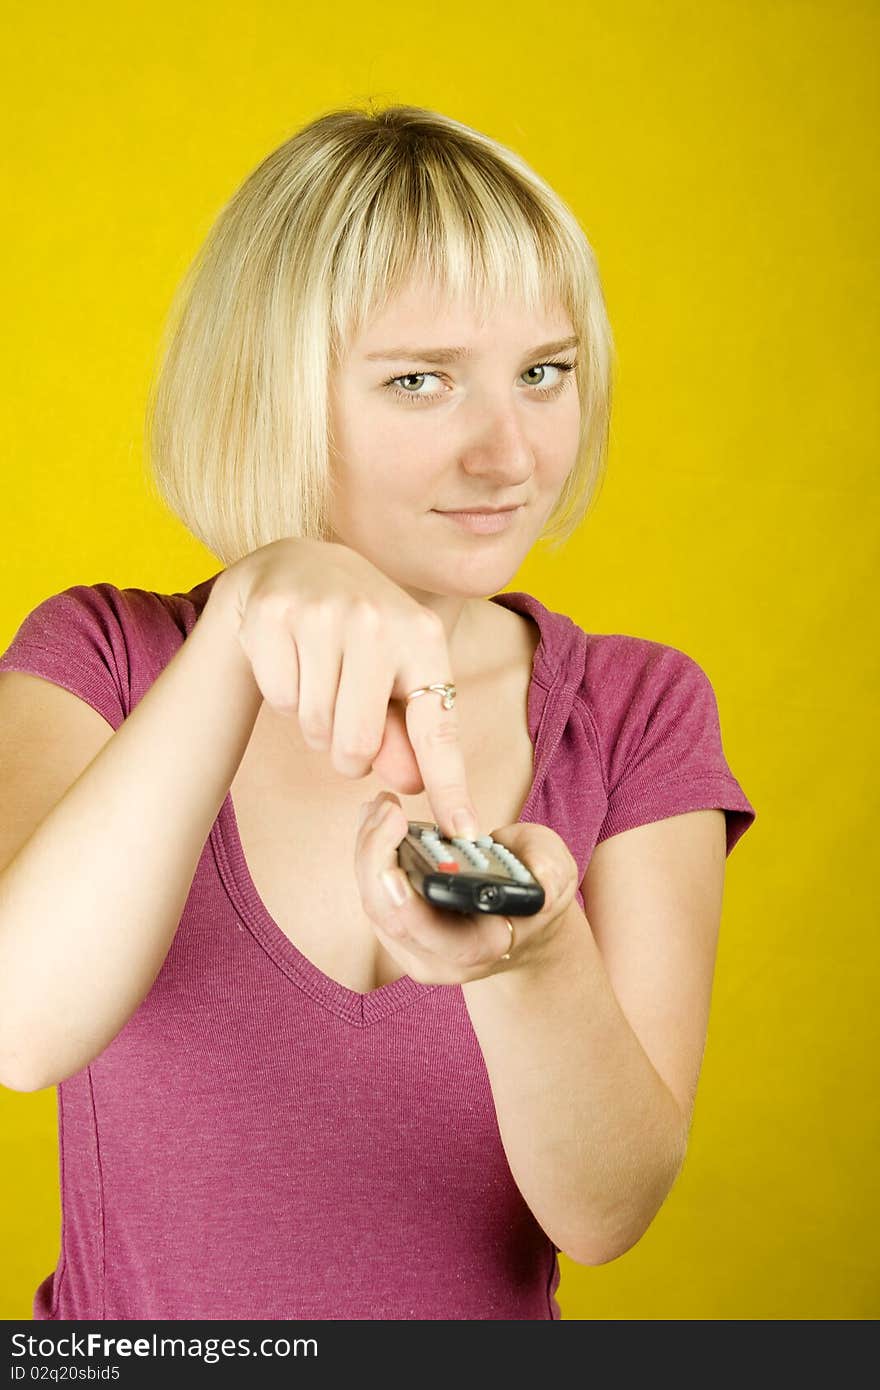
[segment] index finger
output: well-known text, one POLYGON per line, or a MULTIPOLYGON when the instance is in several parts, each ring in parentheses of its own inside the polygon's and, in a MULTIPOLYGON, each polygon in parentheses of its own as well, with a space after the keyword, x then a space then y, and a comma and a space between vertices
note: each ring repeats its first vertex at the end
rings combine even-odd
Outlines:
MULTIPOLYGON (((451 674, 442 668, 448 660, 445 642, 441 640, 440 667, 442 673, 422 683, 413 677, 403 696, 407 731, 435 819, 444 837, 461 836, 475 839, 479 833, 478 817, 468 790, 458 716, 454 703, 454 681, 451 674), (434 690, 430 686, 444 686, 445 690, 434 690)), ((428 659, 428 670, 437 670, 437 660, 428 659)), ((423 672, 426 664, 420 661, 423 672)))

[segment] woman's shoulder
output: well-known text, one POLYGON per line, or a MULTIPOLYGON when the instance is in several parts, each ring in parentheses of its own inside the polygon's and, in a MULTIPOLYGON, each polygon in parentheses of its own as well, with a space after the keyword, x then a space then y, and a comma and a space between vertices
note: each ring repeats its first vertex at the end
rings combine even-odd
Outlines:
POLYGON ((26 611, 4 652, 0 653, 0 670, 27 671, 72 688, 76 681, 84 693, 116 727, 175 654, 194 627, 216 575, 189 589, 169 593, 133 586, 124 587, 108 580, 74 584, 44 597, 26 611))

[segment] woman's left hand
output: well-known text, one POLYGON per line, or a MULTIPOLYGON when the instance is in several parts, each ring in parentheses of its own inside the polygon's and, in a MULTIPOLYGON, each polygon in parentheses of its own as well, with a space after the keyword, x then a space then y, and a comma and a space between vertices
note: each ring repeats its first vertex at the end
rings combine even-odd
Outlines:
POLYGON ((397 848, 407 832, 408 819, 395 793, 383 791, 372 803, 358 830, 355 852, 355 870, 363 905, 383 946, 413 980, 427 984, 463 984, 509 970, 539 963, 553 936, 556 924, 573 900, 578 888, 577 864, 561 837, 547 826, 521 822, 491 831, 492 837, 512 851, 528 867, 545 891, 545 905, 538 914, 512 917, 516 940, 509 960, 500 959, 510 948, 510 932, 503 916, 494 914, 462 914, 432 907, 413 888, 397 860, 397 848), (405 901, 395 905, 381 876, 387 870, 406 891, 405 901))

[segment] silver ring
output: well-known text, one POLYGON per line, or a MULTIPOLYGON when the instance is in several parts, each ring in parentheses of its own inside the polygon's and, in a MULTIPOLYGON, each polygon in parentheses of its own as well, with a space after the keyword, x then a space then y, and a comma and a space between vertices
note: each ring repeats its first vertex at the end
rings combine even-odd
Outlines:
POLYGON ((453 708, 456 696, 456 688, 454 684, 446 683, 438 683, 418 688, 405 696, 405 704, 422 694, 434 692, 439 694, 443 697, 442 702, 443 708, 448 709, 453 708))

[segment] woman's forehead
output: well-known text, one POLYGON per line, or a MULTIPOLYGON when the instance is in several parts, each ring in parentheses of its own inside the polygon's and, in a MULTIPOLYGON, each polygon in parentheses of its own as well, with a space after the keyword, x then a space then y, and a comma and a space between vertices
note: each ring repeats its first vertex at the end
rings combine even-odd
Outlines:
POLYGON ((432 341, 439 334, 435 346, 454 346, 460 339, 491 333, 495 327, 539 336, 572 333, 571 317, 561 300, 550 291, 544 303, 533 305, 521 297, 512 296, 501 299, 488 296, 464 295, 452 296, 433 286, 415 280, 389 296, 380 304, 364 312, 360 322, 348 335, 349 346, 368 353, 372 349, 428 345, 412 337, 413 332, 429 333, 432 341))

